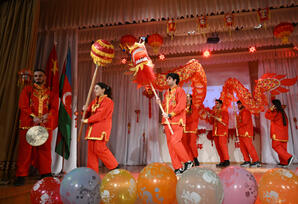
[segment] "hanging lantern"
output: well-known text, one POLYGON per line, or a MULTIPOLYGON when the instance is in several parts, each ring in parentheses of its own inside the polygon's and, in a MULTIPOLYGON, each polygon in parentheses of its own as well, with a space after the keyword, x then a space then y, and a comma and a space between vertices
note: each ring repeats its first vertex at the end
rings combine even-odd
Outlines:
POLYGON ((234 17, 232 13, 229 13, 225 15, 224 18, 226 27, 229 27, 229 33, 231 37, 231 29, 233 25, 234 21, 234 17))
POLYGON ((156 55, 159 51, 159 50, 163 43, 163 39, 162 36, 161 36, 158 34, 153 34, 149 36, 148 39, 148 43, 153 49, 154 53, 156 53, 156 55))
POLYGON ((154 96, 154 94, 151 88, 152 87, 147 86, 143 92, 143 95, 147 97, 149 99, 149 103, 148 108, 149 106, 149 112, 148 110, 149 114, 149 118, 153 117, 152 116, 151 111, 152 109, 151 104, 151 100, 154 96))
POLYGON ((289 23, 281 23, 275 27, 273 32, 275 37, 278 38, 280 38, 282 42, 282 44, 287 44, 289 43, 288 38, 291 34, 293 32, 294 28, 293 24, 289 23))
POLYGON ((119 45, 123 52, 127 52, 130 50, 127 48, 133 46, 136 41, 137 43, 137 39, 134 36, 130 35, 126 35, 122 36, 120 40, 120 44, 119 45))
POLYGON ((18 72, 18 86, 22 87, 27 85, 31 83, 33 75, 33 74, 31 70, 22 69, 22 70, 18 72))
POLYGON ((167 34, 172 37, 170 38, 173 39, 174 34, 176 30, 176 21, 175 23, 174 19, 170 19, 172 20, 168 20, 167 25, 167 34))
POLYGON ((262 8, 264 9, 259 9, 257 13, 258 13, 259 20, 261 23, 264 22, 268 21, 270 16, 270 12, 269 8, 262 8))
POLYGON ((199 32, 203 33, 203 34, 205 38, 205 33, 202 31, 207 28, 207 16, 199 16, 198 19, 198 32, 201 33, 199 32))

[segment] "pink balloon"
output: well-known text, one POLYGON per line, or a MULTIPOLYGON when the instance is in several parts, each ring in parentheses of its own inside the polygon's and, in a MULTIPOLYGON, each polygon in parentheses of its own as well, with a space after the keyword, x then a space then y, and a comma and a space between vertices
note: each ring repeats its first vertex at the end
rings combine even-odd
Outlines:
POLYGON ((239 167, 231 166, 224 169, 219 173, 219 177, 223 185, 224 191, 224 197, 223 204, 239 203, 244 204, 254 204, 257 198, 258 190, 257 182, 252 174, 243 168, 239 167))
POLYGON ((31 203, 34 204, 41 204, 39 203, 48 204, 54 203, 57 204, 63 204, 60 198, 60 183, 61 183, 59 179, 54 177, 47 177, 35 183, 31 190, 31 203))

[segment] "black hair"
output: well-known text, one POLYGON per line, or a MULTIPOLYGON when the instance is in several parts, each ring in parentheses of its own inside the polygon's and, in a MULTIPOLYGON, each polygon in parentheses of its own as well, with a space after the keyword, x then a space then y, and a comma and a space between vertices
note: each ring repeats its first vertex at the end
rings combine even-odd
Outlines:
POLYGON ((239 100, 238 99, 237 104, 241 104, 243 103, 239 100))
POLYGON ((170 77, 174 80, 176 79, 176 85, 178 85, 180 81, 180 78, 178 74, 176 73, 169 73, 166 75, 166 79, 170 77))
POLYGON ((274 99, 273 98, 272 103, 276 108, 277 112, 281 112, 282 114, 283 120, 283 124, 285 127, 287 123, 286 120, 286 115, 282 106, 280 100, 276 99, 274 99))
POLYGON ((192 111, 192 95, 191 94, 187 94, 189 95, 191 100, 190 101, 190 106, 189 110, 192 111))
POLYGON ((223 104, 222 100, 218 99, 214 100, 218 102, 221 104, 223 104))
POLYGON ((42 69, 35 69, 34 72, 42 72, 46 75, 45 71, 42 69))
POLYGON ((95 84, 99 86, 103 89, 105 89, 104 94, 108 96, 108 97, 112 99, 112 92, 111 87, 110 87, 104 83, 103 82, 99 82, 95 84))

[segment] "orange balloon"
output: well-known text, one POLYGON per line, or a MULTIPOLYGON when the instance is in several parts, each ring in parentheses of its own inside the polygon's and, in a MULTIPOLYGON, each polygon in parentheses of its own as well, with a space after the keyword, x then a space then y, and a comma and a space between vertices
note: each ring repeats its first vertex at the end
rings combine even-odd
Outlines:
POLYGON ((137 180, 137 192, 138 196, 142 203, 168 204, 172 204, 176 202, 176 191, 177 177, 173 171, 168 165, 160 163, 153 163, 148 165, 141 171, 137 180))
POLYGON ((259 198, 262 204, 268 204, 279 203, 292 204, 297 203, 298 199, 297 192, 298 194, 298 177, 291 171, 286 169, 274 168, 276 169, 271 169, 265 172, 264 174, 261 178, 259 184, 258 192, 259 194, 259 198))

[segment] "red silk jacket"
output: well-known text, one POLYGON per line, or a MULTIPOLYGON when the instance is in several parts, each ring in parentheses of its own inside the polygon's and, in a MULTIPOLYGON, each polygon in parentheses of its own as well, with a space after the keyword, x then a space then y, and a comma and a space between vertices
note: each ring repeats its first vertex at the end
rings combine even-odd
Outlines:
POLYGON ((86 118, 88 118, 88 128, 85 137, 85 139, 98 140, 103 140, 108 141, 109 139, 112 126, 112 116, 114 105, 113 101, 108 97, 106 95, 99 97, 95 98, 88 107, 88 108, 86 112, 86 118))
POLYGON ((229 117, 228 112, 223 110, 214 110, 216 111, 212 111, 213 116, 214 115, 222 121, 225 125, 222 124, 212 117, 208 117, 207 120, 210 124, 213 124, 213 128, 212 133, 213 136, 228 136, 228 135, 229 117))
POLYGON ((270 126, 270 135, 272 139, 278 141, 287 142, 288 140, 288 119, 286 115, 286 126, 283 125, 282 113, 280 112, 274 111, 270 111, 272 110, 268 109, 265 114, 265 117, 271 121, 270 126))
POLYGON ((240 137, 252 137, 253 135, 253 128, 252 117, 250 111, 245 108, 244 107, 241 111, 240 109, 239 116, 237 118, 237 123, 238 133, 240 137))
MULTIPOLYGON (((180 87, 176 86, 170 90, 170 89, 167 90, 164 95, 164 99, 162 105, 166 114, 171 114, 171 117, 168 119, 170 124, 176 124, 184 126, 185 125, 186 117, 186 110, 185 112, 186 104, 186 96, 185 91, 180 87)), ((162 124, 166 124, 165 118, 162 118, 162 124)))
POLYGON ((189 105, 186 109, 186 124, 184 132, 187 133, 197 133, 197 131, 199 120, 199 115, 198 110, 193 104, 191 107, 191 111, 189 105))

